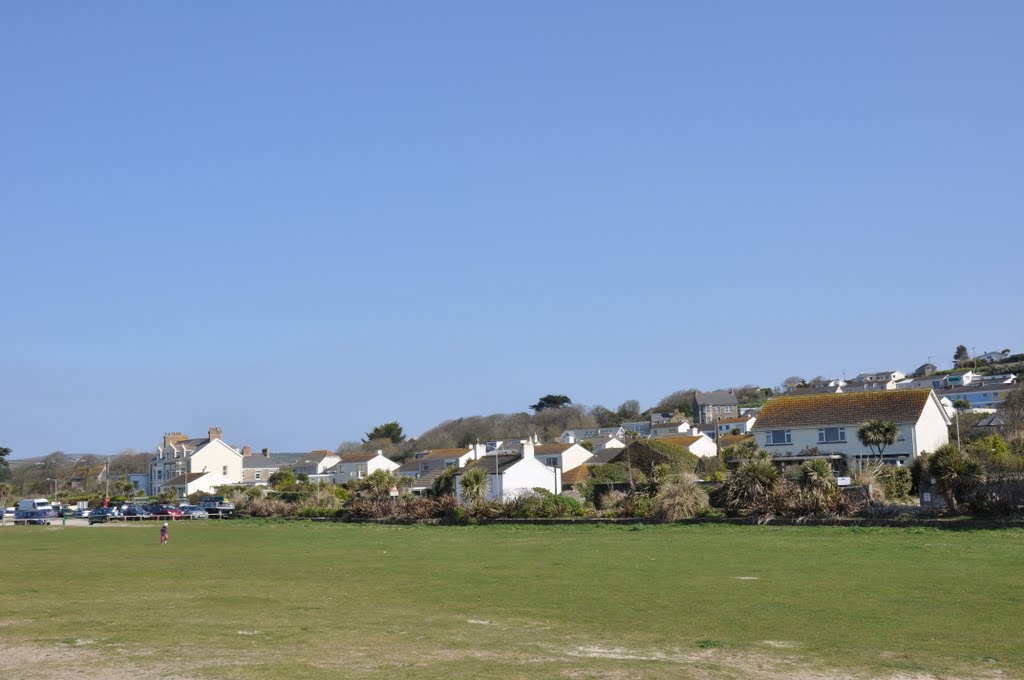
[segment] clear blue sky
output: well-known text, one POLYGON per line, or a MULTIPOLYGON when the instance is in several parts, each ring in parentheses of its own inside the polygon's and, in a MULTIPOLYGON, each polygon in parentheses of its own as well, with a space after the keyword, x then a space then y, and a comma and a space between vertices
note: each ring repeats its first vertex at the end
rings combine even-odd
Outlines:
POLYGON ((333 447, 391 419, 415 435, 444 418, 519 410, 549 391, 612 407, 631 397, 646 405, 679 388, 778 383, 789 374, 811 375, 948 363, 958 342, 981 350, 1024 349, 1020 294, 1024 171, 1023 3, 931 2, 255 2, 5 3, 0 9, 0 252, 3 256, 0 439, 16 456, 152 448, 169 429, 199 435, 216 423, 232 443, 294 451, 333 447))

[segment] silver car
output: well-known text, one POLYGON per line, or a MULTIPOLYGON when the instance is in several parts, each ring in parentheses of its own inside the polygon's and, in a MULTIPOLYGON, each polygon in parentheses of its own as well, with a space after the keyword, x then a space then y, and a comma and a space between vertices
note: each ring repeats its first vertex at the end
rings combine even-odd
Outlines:
POLYGON ((183 513, 182 519, 208 519, 209 515, 205 510, 195 505, 182 505, 178 507, 183 513))

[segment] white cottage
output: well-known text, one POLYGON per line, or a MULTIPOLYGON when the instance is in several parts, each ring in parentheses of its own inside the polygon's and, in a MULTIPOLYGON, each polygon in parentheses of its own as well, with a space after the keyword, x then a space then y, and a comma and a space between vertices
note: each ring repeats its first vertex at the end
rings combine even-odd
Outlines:
POLYGON ((342 454, 340 462, 325 471, 333 475, 333 483, 342 484, 351 480, 362 479, 378 470, 395 472, 401 465, 384 456, 380 449, 373 453, 346 453, 342 454))
POLYGON ((555 494, 561 491, 561 471, 556 467, 549 467, 538 460, 535 455, 534 444, 529 441, 522 444, 521 454, 507 453, 488 454, 468 464, 456 473, 456 487, 460 502, 465 501, 462 495, 461 476, 470 470, 479 467, 489 472, 490 480, 489 487, 484 499, 504 501, 530 493, 535 488, 543 488, 555 494))

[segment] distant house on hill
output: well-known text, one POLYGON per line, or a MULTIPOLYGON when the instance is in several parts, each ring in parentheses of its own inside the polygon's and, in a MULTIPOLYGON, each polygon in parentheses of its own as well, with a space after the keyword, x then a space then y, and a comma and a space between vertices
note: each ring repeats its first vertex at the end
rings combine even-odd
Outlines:
POLYGON ((757 443, 771 453, 776 460, 792 463, 821 456, 844 458, 850 463, 873 458, 876 453, 859 442, 858 429, 869 420, 893 421, 899 429, 899 439, 884 451, 883 461, 904 466, 925 452, 932 452, 948 441, 949 418, 933 390, 903 390, 882 390, 799 397, 784 396, 769 400, 762 409, 753 430, 757 443))
POLYGON ((694 394, 692 405, 694 421, 698 424, 704 424, 713 423, 716 418, 727 418, 739 415, 737 398, 734 393, 727 391, 717 391, 713 392, 698 392, 694 394))

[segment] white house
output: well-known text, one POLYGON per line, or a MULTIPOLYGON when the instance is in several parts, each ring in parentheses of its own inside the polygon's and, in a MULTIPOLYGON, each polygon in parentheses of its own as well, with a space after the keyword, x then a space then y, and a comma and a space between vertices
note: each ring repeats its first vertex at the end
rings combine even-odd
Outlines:
POLYGON ((294 465, 294 472, 297 474, 305 474, 310 477, 323 474, 330 468, 334 467, 337 463, 341 462, 341 457, 332 451, 326 450, 317 450, 309 453, 300 461, 294 465))
POLYGON ((844 387, 843 392, 867 391, 880 390, 890 390, 897 389, 897 383, 905 379, 906 376, 904 372, 896 370, 884 371, 868 372, 862 373, 853 379, 844 387))
POLYGON ((721 418, 716 422, 717 434, 722 435, 731 433, 734 430, 738 430, 740 435, 750 432, 756 421, 756 416, 750 415, 743 415, 730 418, 721 418))
POLYGON ((604 437, 595 437, 582 440, 578 443, 589 442, 593 447, 594 453, 607 449, 617 449, 624 448, 626 445, 624 438, 606 436, 604 437))
POLYGON ((400 465, 384 456, 380 449, 373 453, 343 453, 339 462, 324 472, 332 475, 334 484, 342 484, 351 480, 362 479, 378 470, 393 472, 398 469, 400 465))
POLYGON ((243 457, 240 451, 223 442, 221 427, 210 427, 207 438, 190 438, 178 432, 164 434, 163 443, 150 463, 150 480, 152 492, 157 495, 165 488, 175 488, 191 493, 199 491, 210 492, 219 486, 241 483, 243 478, 243 457))
POLYGON ((550 467, 537 460, 532 441, 524 442, 521 454, 507 453, 494 453, 486 455, 470 463, 456 473, 455 479, 457 492, 460 502, 465 500, 462 494, 461 478, 467 471, 480 467, 489 473, 489 487, 485 495, 485 500, 508 500, 529 493, 535 488, 544 488, 556 494, 561 492, 561 471, 556 467, 550 467))
POLYGON ((651 425, 651 437, 655 438, 674 435, 685 434, 690 434, 691 427, 689 423, 685 421, 677 422, 664 422, 651 425))
POLYGON ((574 469, 593 458, 593 454, 581 445, 575 444, 547 444, 534 447, 534 454, 538 460, 549 467, 556 467, 564 472, 574 469))
POLYGON ((705 458, 711 458, 717 456, 718 450, 717 446, 714 440, 709 437, 705 433, 698 430, 696 434, 683 434, 671 436, 652 438, 653 440, 668 442, 683 447, 693 454, 705 458))
POLYGON ((859 428, 868 421, 876 419, 895 422, 899 430, 898 440, 884 450, 883 461, 904 466, 925 452, 932 452, 948 441, 949 418, 933 390, 873 390, 860 392, 793 397, 787 396, 771 399, 763 406, 753 430, 757 443, 771 453, 774 458, 790 462, 825 455, 840 455, 852 462, 876 456, 876 452, 861 444, 857 435, 859 428), (816 449, 816 453, 803 453, 808 449, 816 449))

